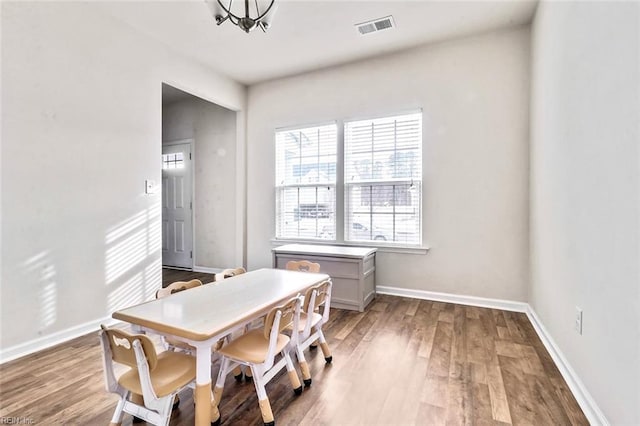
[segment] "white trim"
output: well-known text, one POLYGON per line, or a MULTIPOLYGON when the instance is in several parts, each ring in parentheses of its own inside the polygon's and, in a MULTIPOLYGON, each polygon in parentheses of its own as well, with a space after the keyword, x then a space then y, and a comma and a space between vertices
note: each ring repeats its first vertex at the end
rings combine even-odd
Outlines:
POLYGON ((497 299, 484 298, 473 296, 434 292, 430 291, 408 289, 386 286, 376 286, 377 293, 382 294, 413 298, 465 305, 489 308, 498 309, 509 311, 526 313, 529 307, 528 303, 497 299))
POLYGON ((386 113, 375 114, 362 116, 354 116, 345 118, 341 120, 343 126, 347 123, 358 121, 377 120, 387 118, 393 118, 401 116, 416 114, 420 114, 422 115, 421 119, 425 118, 424 117, 423 107, 419 107, 415 108, 412 108, 400 110, 394 112, 386 113))
POLYGON ((162 268, 165 269, 175 270, 182 271, 186 271, 190 272, 193 271, 193 268, 189 267, 182 267, 174 266, 162 265, 162 268))
POLYGON ((284 132, 300 130, 309 128, 320 127, 327 127, 333 125, 338 126, 338 120, 332 120, 323 122, 307 124, 295 125, 288 126, 278 127, 274 129, 274 143, 275 141, 275 133, 280 132, 284 132))
POLYGON ((273 237, 270 241, 272 248, 276 248, 283 245, 294 244, 301 244, 323 246, 357 247, 370 248, 376 248, 379 253, 397 253, 423 255, 427 253, 431 248, 427 246, 404 246, 384 245, 374 241, 357 243, 352 242, 348 243, 340 243, 335 240, 313 239, 274 238, 273 237))
POLYGON ((245 111, 236 111, 235 117, 236 131, 235 135, 236 139, 236 179, 235 183, 236 187, 235 210, 235 234, 236 238, 235 255, 235 264, 244 266, 246 269, 247 225, 247 214, 246 210, 248 193, 247 180, 247 159, 246 116, 245 111))
POLYGON ((610 424, 585 386, 571 366, 531 306, 529 304, 526 313, 537 334, 543 343, 570 389, 572 393, 591 425, 599 425, 608 426, 610 424))
POLYGON ((192 138, 186 138, 188 139, 183 139, 173 140, 165 142, 162 142, 161 146, 171 146, 178 145, 189 144, 193 146, 194 139, 192 138))
POLYGON ((194 272, 203 273, 214 274, 222 272, 223 269, 219 268, 213 268, 201 266, 194 266, 192 270, 194 272))
POLYGON ((75 326, 10 347, 6 348, 0 350, 0 364, 25 356, 87 334, 93 332, 97 332, 101 324, 109 326, 118 322, 110 317, 112 316, 108 316, 103 318, 75 326))

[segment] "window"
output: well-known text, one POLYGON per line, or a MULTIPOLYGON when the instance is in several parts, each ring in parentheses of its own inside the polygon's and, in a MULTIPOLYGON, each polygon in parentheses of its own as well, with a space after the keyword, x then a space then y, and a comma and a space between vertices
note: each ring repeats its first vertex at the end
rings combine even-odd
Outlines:
POLYGON ((163 163, 163 169, 180 169, 184 168, 184 157, 183 153, 179 152, 180 153, 164 154, 162 155, 163 163))
POLYGON ((345 123, 344 171, 345 215, 345 241, 376 241, 409 245, 419 245, 421 241, 420 224, 422 160, 421 148, 422 140, 421 112, 406 115, 368 120, 352 121, 345 123))
POLYGON ((311 239, 319 239, 335 233, 336 221, 335 209, 336 191, 337 128, 335 124, 291 130, 276 130, 276 238, 311 239))
POLYGON ((375 243, 399 246, 417 246, 421 244, 422 168, 422 112, 395 116, 344 122, 344 135, 338 138, 337 124, 290 130, 276 130, 276 238, 305 240, 314 239, 350 244, 375 243), (338 146, 344 154, 343 159, 337 159, 338 146), (336 199, 344 209, 336 210, 336 199))

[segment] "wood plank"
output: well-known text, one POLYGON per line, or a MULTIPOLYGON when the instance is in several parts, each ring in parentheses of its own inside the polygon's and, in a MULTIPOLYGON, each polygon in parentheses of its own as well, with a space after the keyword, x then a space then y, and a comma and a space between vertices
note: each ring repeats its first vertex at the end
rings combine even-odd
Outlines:
POLYGON ((451 360, 451 348, 453 328, 453 324, 451 323, 438 321, 432 349, 429 358, 428 374, 430 375, 442 377, 448 377, 451 360))
MULTIPOLYGON (((199 279, 203 284, 212 283, 215 279, 215 274, 204 273, 167 268, 163 268, 162 272, 163 288, 166 287, 172 283, 178 281, 188 281, 194 279, 199 279)), ((237 266, 229 266, 229 268, 234 268, 237 266)))

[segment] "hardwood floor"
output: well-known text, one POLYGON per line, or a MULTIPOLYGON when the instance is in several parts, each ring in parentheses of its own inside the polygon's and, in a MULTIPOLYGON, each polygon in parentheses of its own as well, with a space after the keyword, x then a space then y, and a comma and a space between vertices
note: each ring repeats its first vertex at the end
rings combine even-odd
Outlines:
MULTIPOLYGON (((390 296, 379 296, 364 313, 332 309, 330 321, 325 328, 328 342, 333 352, 333 364, 326 365, 320 350, 306 352, 314 383, 299 396, 294 395, 285 373, 280 374, 266 386, 276 420, 279 425, 552 425, 588 425, 587 421, 555 365, 524 314, 390 296)), ((108 425, 117 398, 105 391, 102 376, 101 353, 96 332, 55 347, 0 366, 0 417, 23 417, 33 419, 35 424, 108 425)), ((231 377, 227 382, 220 407, 223 425, 260 425, 262 422, 253 383, 236 383, 231 377)), ((181 392, 181 407, 173 413, 171 425, 192 425, 194 421, 193 399, 189 389, 181 392)), ((131 425, 131 416, 125 415, 124 425, 131 425)), ((215 375, 218 368, 216 362, 211 369, 215 375)))
POLYGON ((203 284, 209 283, 214 281, 214 274, 203 273, 197 272, 174 269, 167 268, 163 268, 162 272, 163 284, 162 283, 163 288, 166 287, 172 283, 178 281, 188 281, 194 279, 199 279, 203 284))

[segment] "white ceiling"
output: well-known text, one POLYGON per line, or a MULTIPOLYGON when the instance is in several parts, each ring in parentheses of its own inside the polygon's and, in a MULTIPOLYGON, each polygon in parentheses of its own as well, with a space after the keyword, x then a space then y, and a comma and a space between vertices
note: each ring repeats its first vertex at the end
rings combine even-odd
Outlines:
POLYGON ((357 60, 407 48, 422 44, 530 22, 537 4, 536 0, 466 1, 443 0, 435 1, 416 0, 412 1, 338 1, 278 0, 279 7, 271 28, 266 34, 257 29, 247 35, 228 21, 217 27, 204 1, 183 0, 179 1, 143 1, 98 3, 104 11, 138 30, 244 84, 249 84, 357 60), (363 36, 359 36, 354 24, 382 17, 392 14, 397 28, 363 36))

